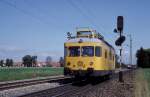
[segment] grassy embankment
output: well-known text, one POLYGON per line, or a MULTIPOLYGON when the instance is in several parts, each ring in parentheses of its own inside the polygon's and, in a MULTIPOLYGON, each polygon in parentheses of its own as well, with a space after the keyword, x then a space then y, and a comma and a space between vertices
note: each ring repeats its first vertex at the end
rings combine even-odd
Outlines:
POLYGON ((7 67, 3 68, 1 66, 0 71, 0 81, 4 81, 17 80, 28 79, 38 77, 42 77, 55 75, 59 75, 63 74, 63 68, 58 68, 44 67, 40 68, 38 67, 22 68, 5 68, 7 67))
POLYGON ((135 82, 136 83, 135 86, 135 97, 150 97, 150 69, 139 69, 137 72, 135 82))

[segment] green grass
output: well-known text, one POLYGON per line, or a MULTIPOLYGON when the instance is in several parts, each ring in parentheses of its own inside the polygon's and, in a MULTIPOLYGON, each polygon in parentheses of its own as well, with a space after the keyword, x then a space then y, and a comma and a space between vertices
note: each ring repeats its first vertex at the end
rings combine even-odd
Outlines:
POLYGON ((148 83, 148 87, 150 91, 150 69, 143 69, 143 73, 144 77, 148 83))
POLYGON ((150 97, 150 69, 138 69, 137 74, 136 72, 135 84, 136 82, 135 87, 135 97, 150 97))
POLYGON ((43 67, 31 67, 25 68, 27 67, 15 68, 6 68, 6 67, 4 68, 0 67, 0 81, 4 81, 17 80, 28 79, 38 77, 42 77, 55 75, 59 75, 63 74, 63 68, 59 68, 43 67))

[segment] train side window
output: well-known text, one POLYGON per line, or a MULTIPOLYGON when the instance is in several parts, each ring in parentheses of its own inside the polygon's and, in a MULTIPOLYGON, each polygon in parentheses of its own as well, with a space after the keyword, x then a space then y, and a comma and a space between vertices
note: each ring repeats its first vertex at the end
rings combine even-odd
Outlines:
POLYGON ((102 50, 101 47, 97 46, 95 48, 95 56, 100 57, 102 53, 101 54, 102 50))
POLYGON ((110 49, 109 55, 109 59, 112 60, 112 53, 110 49))
POLYGON ((114 60, 114 54, 113 56, 113 62, 114 60))
POLYGON ((105 58, 107 58, 107 50, 105 50, 105 58))
POLYGON ((115 55, 113 55, 113 61, 115 61, 115 55))

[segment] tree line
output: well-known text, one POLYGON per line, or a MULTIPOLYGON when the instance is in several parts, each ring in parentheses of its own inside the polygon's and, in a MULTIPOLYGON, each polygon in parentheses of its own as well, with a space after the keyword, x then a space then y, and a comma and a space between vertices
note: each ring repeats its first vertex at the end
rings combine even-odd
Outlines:
MULTIPOLYGON (((38 62, 37 61, 37 56, 36 56, 27 55, 23 57, 22 60, 24 66, 27 67, 36 67, 38 62)), ((52 67, 53 63, 52 65, 52 57, 51 56, 47 56, 46 59, 45 63, 47 64, 44 66, 51 67, 52 67)), ((59 62, 60 66, 63 67, 64 65, 64 58, 62 57, 60 57, 59 62)))
POLYGON ((137 61, 137 66, 139 67, 146 68, 150 68, 150 49, 143 49, 142 46, 139 50, 138 49, 136 53, 137 61))
POLYGON ((13 59, 6 58, 8 59, 4 60, 0 60, 0 67, 5 67, 5 66, 9 67, 13 66, 14 62, 13 63, 13 59))
MULTIPOLYGON (((38 65, 38 63, 37 56, 25 55, 26 56, 22 57, 22 66, 27 67, 37 67, 38 65)), ((0 67, 11 67, 15 64, 14 63, 13 59, 8 59, 8 58, 5 60, 0 60, 0 67)), ((52 65, 52 57, 51 56, 47 56, 45 61, 46 65, 44 66, 52 67, 53 63, 52 65)), ((62 57, 61 56, 58 63, 60 64, 61 67, 65 66, 64 65, 64 58, 62 57)))

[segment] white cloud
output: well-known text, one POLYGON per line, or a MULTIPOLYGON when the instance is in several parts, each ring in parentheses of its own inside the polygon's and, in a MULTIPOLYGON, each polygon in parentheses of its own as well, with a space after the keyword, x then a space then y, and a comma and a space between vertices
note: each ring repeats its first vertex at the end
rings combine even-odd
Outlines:
POLYGON ((13 46, 1 45, 0 47, 0 51, 1 53, 10 52, 20 52, 25 51, 27 50, 17 47, 13 46))

